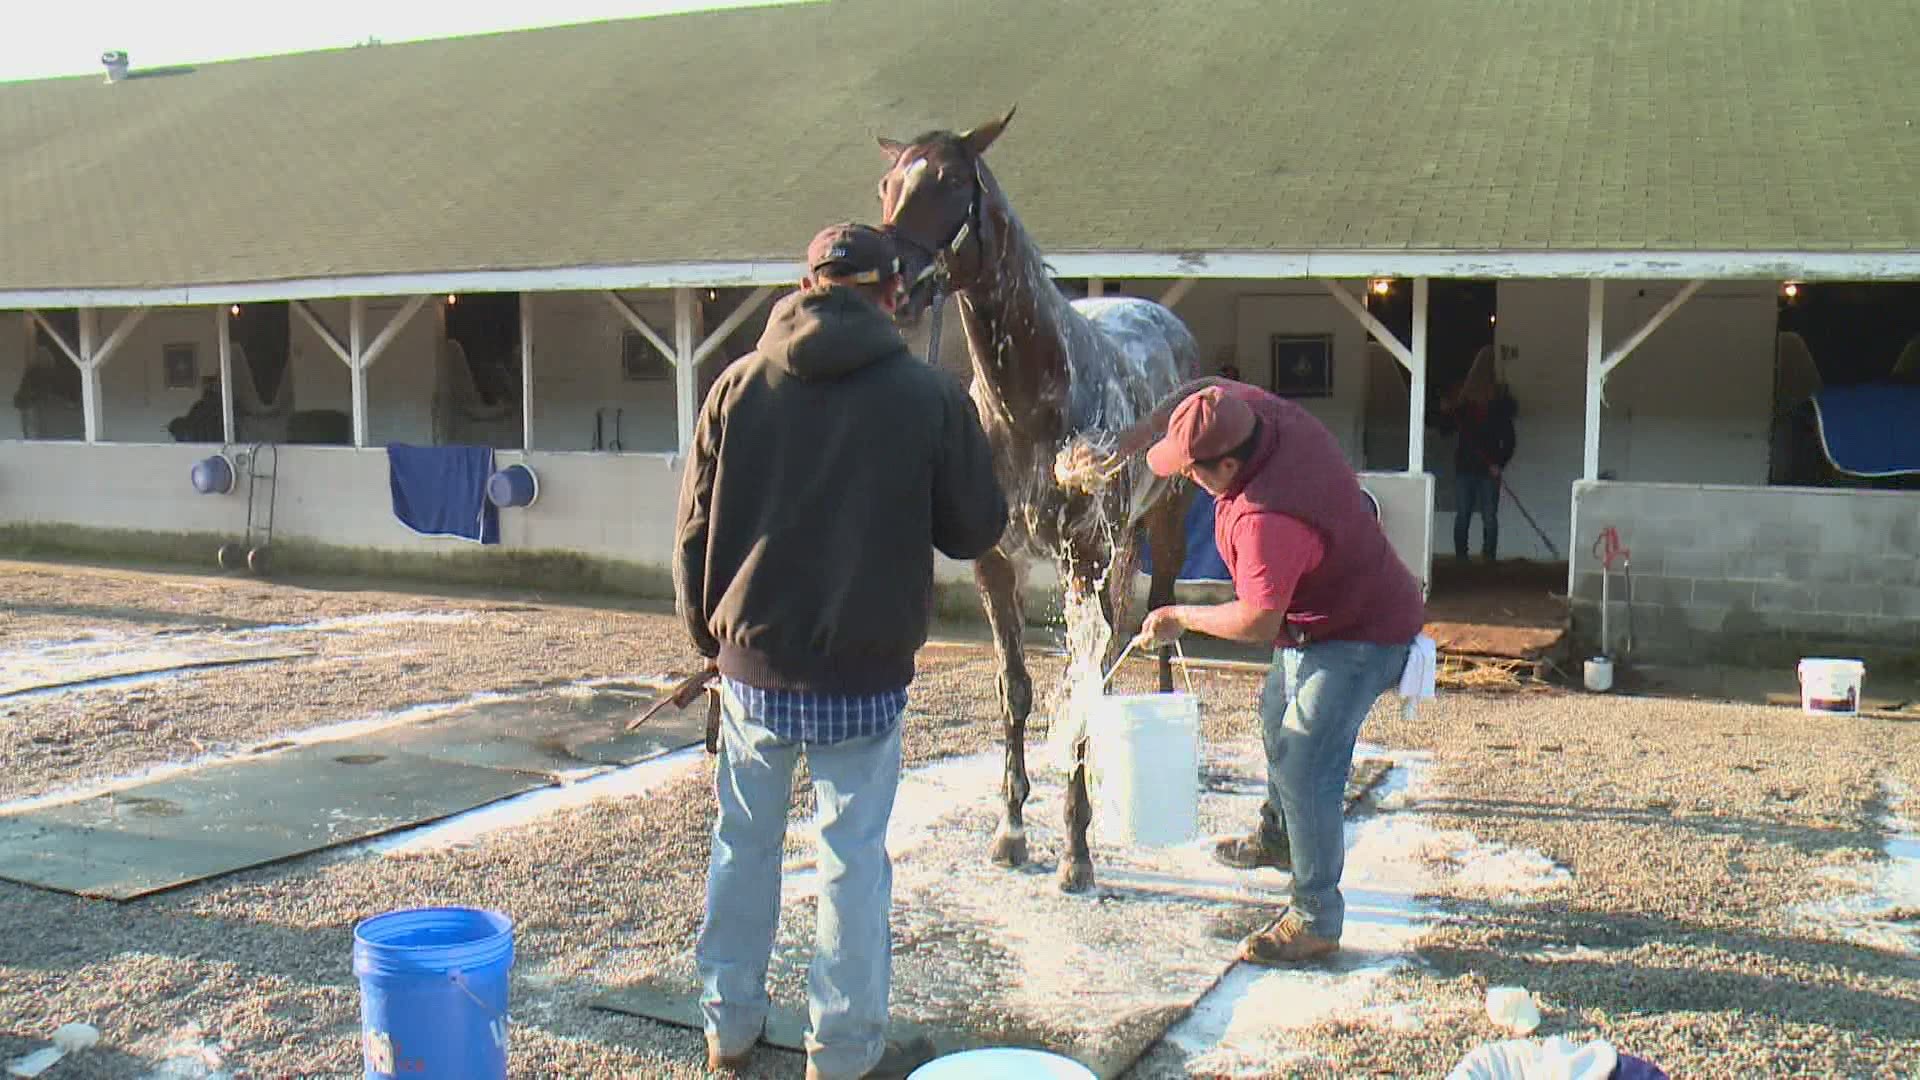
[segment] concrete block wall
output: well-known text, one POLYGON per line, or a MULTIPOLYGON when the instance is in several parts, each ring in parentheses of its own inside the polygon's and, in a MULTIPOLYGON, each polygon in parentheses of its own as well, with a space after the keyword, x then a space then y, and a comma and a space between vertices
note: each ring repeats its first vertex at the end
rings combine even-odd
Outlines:
MULTIPOLYGON (((1574 540, 1571 569, 1575 639, 1584 651, 1599 648, 1601 577, 1594 546, 1605 527, 1614 527, 1631 555, 1634 656, 1667 661, 1714 660, 1776 664, 1816 651, 1912 660, 1920 655, 1920 493, 1825 489, 1733 487, 1705 485, 1580 482, 1574 488, 1574 540)), ((1628 615, 1624 578, 1617 569, 1610 586, 1609 620, 1615 655, 1622 651, 1628 615)))

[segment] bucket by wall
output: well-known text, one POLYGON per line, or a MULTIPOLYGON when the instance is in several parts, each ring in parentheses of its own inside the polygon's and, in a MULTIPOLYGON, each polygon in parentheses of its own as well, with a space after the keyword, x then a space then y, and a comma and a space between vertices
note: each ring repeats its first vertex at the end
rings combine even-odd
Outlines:
POLYGON ((1069 1058, 1039 1050, 1010 1048, 988 1048, 961 1052, 937 1058, 909 1074, 909 1080, 1096 1080, 1096 1074, 1080 1063, 1069 1058))
POLYGON ((530 507, 537 500, 539 489, 537 475, 525 464, 515 464, 494 472, 487 481, 486 490, 489 499, 497 508, 530 507))
POLYGON ((190 476, 191 482, 196 491, 202 494, 226 494, 232 491, 236 474, 232 461, 223 454, 217 454, 198 461, 191 467, 190 476))
POLYGON ((508 973, 513 961, 513 922, 502 914, 469 908, 448 907, 399 910, 364 920, 355 928, 352 961, 361 986, 364 1077, 373 1080, 403 1076, 437 1080, 506 1080, 508 1047, 508 973))
POLYGON ((1118 843, 1152 847, 1188 842, 1197 835, 1200 755, 1198 698, 1190 693, 1108 695, 1091 704, 1089 717, 1091 788, 1097 834, 1118 843))
POLYGON ((1802 693, 1803 713, 1853 716, 1858 714, 1865 667, 1862 661, 1856 659, 1804 658, 1797 667, 1802 693))
POLYGON ((1584 682, 1587 690, 1598 693, 1606 692, 1612 688, 1614 679, 1614 667, 1612 659, 1602 656, 1587 660, 1584 665, 1584 682))

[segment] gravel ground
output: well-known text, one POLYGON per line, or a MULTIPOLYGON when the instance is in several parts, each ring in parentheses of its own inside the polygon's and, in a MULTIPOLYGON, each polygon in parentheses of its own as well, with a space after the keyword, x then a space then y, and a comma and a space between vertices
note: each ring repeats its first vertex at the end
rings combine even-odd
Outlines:
MULTIPOLYGON (((1849 945, 1836 929, 1793 919, 1792 906, 1845 893, 1850 886, 1816 871, 1876 858, 1888 784, 1920 792, 1920 724, 1807 719, 1790 710, 1536 692, 1447 696, 1410 722, 1383 708, 1363 736, 1386 747, 1430 749, 1446 797, 1427 807, 1436 825, 1539 851, 1573 872, 1569 886, 1524 905, 1463 893, 1437 897, 1445 918, 1420 941, 1419 962, 1391 978, 1391 993, 1419 1003, 1429 1021, 1420 1032, 1338 1021, 1300 1033, 1301 1051, 1271 1075, 1440 1075, 1495 1032, 1479 1008, 1486 985, 1522 984, 1536 992, 1547 1018, 1539 1034, 1605 1037, 1679 1075, 1913 1076, 1920 1067, 1920 960, 1910 953, 1849 945)), ((47 1079, 143 1077, 190 1051, 215 1052, 231 1075, 358 1076, 358 991, 347 966, 353 922, 405 904, 473 903, 512 912, 517 922, 513 1042, 515 1077, 701 1076, 699 1035, 586 1008, 600 986, 689 950, 698 922, 711 802, 705 761, 649 797, 594 803, 457 849, 394 857, 326 853, 121 905, 0 883, 0 1062, 34 1049, 61 1022, 84 1019, 102 1029, 103 1046, 59 1064, 47 1079)), ((400 707, 585 677, 683 672, 692 662, 674 620, 654 612, 568 606, 525 596, 445 596, 0 562, 0 652, 101 633, 208 632, 397 611, 462 617, 280 633, 274 642, 314 651, 299 661, 207 671, 181 680, 0 701, 0 798, 19 798, 400 707)), ((991 748, 996 739, 991 658, 978 647, 926 650, 906 747, 910 764, 991 748)), ((1251 732, 1254 676, 1214 670, 1198 676, 1214 738, 1251 732)), ((798 1076, 798 1056, 763 1050, 747 1076, 798 1076)), ((1156 1053, 1137 1075, 1184 1076, 1178 1062, 1156 1053)), ((1119 681, 1144 689, 1147 667, 1132 664, 1119 681)), ((1034 662, 1043 685, 1059 678, 1057 660, 1034 662)))

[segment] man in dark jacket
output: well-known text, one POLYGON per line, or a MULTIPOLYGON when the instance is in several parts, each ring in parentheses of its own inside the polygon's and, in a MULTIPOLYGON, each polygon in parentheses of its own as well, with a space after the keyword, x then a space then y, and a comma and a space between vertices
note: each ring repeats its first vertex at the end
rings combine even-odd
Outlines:
POLYGON ((1456 431, 1454 544, 1456 557, 1463 563, 1468 559, 1471 516, 1478 512, 1482 520, 1484 558, 1490 563, 1497 561, 1498 519, 1502 473, 1514 455, 1516 444, 1514 421, 1516 405, 1504 386, 1470 377, 1465 387, 1443 413, 1440 427, 1456 431))
POLYGON ((888 1045, 891 871, 885 840, 901 762, 900 720, 931 611, 934 548, 956 559, 974 559, 999 542, 1008 513, 976 412, 957 381, 913 356, 888 316, 903 293, 892 241, 872 228, 849 224, 824 229, 810 244, 803 288, 775 305, 756 350, 731 365, 713 385, 698 421, 679 499, 675 577, 678 607, 697 650, 718 662, 724 715, 716 774, 717 807, 705 917, 696 949, 711 1070, 739 1068, 762 1033, 768 1008, 765 980, 778 916, 785 821, 797 759, 806 753, 818 804, 821 891, 815 954, 809 971, 808 1080, 906 1075, 932 1050, 888 1045))

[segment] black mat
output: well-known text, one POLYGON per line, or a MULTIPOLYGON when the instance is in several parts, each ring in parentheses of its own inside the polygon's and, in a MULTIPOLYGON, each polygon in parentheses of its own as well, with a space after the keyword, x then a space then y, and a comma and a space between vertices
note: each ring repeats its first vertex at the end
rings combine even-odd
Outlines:
POLYGON ((225 761, 113 792, 0 817, 0 878, 91 897, 131 899, 189 883, 438 820, 551 784, 561 775, 637 762, 702 741, 705 710, 664 711, 639 732, 623 733, 624 721, 648 701, 648 689, 607 687, 588 692, 553 692, 477 704, 353 738, 301 746, 225 761))

